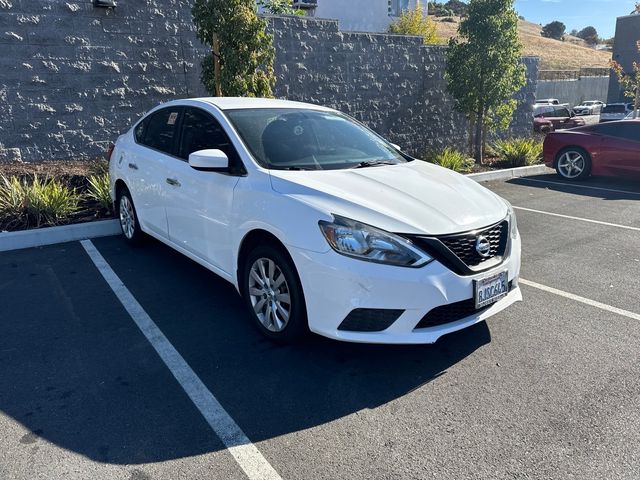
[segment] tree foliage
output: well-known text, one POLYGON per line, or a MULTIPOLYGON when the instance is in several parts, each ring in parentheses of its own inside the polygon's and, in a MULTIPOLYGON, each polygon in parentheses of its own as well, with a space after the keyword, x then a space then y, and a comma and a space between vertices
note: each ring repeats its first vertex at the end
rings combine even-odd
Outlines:
POLYGON ((275 83, 273 64, 275 55, 272 37, 266 31, 266 21, 257 17, 255 0, 195 0, 192 12, 197 34, 201 41, 213 49, 215 33, 219 41, 220 76, 216 79, 214 54, 208 55, 202 62, 202 81, 209 94, 216 95, 218 85, 223 95, 232 96, 268 97, 272 95, 272 88, 275 83))
MULTIPOLYGON (((638 118, 638 111, 640 108, 640 65, 636 62, 633 63, 633 72, 629 73, 625 72, 621 64, 614 60, 610 60, 610 65, 611 68, 617 76, 620 84, 624 90, 624 93, 626 97, 634 100, 634 118, 638 118)), ((640 53, 640 41, 636 41, 636 47, 640 53)))
POLYGON ((550 38, 558 40, 562 40, 566 31, 566 25, 559 21, 553 21, 543 27, 541 33, 543 37, 550 38))
POLYGON ((593 26, 589 26, 576 33, 577 37, 585 40, 588 44, 593 45, 597 44, 599 41, 597 30, 593 26))
POLYGON ((435 22, 424 13, 421 2, 416 2, 416 6, 412 9, 403 11, 398 19, 389 26, 389 33, 409 35, 413 35, 423 37, 425 44, 435 44, 440 43, 436 30, 435 22))
POLYGON ((303 10, 298 8, 293 8, 291 0, 258 0, 257 5, 263 8, 265 12, 274 15, 295 15, 304 16, 305 14, 303 10))
POLYGON ((513 95, 525 85, 525 68, 521 61, 522 49, 517 30, 518 17, 513 7, 513 0, 471 0, 469 4, 469 13, 467 18, 460 23, 459 30, 460 40, 453 38, 449 41, 446 75, 449 93, 455 98, 455 109, 468 115, 475 123, 476 129, 474 142, 476 162, 482 163, 484 134, 489 120, 502 128, 510 123, 516 104, 512 99, 513 95))
POLYGON ((436 1, 432 1, 428 2, 429 14, 439 17, 450 16, 466 16, 468 12, 468 4, 460 0, 450 0, 445 3, 436 1))

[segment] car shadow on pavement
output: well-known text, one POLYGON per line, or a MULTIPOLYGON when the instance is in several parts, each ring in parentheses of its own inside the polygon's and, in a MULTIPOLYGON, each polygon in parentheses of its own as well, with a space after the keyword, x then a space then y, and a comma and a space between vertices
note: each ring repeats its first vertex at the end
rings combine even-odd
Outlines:
MULTIPOLYGON (((68 245, 64 251, 39 249, 14 257, 0 256, 0 273, 23 268, 22 281, 32 275, 52 277, 33 284, 34 293, 43 292, 36 303, 19 303, 32 314, 0 315, 0 334, 7 334, 0 350, 0 361, 7 360, 0 382, 0 411, 21 423, 31 432, 19 442, 41 438, 94 460, 117 464, 138 464, 187 457, 224 448, 131 320, 77 243, 68 245), (43 290, 52 288, 52 278, 59 292, 50 296, 43 290), (23 325, 9 323, 18 319, 23 325)), ((340 343, 315 336, 295 346, 278 346, 264 339, 251 323, 233 286, 157 241, 149 241, 143 248, 133 249, 117 236, 93 241, 101 253, 161 330, 252 441, 260 441, 318 426, 364 410, 381 407, 432 381, 491 340, 486 322, 442 338, 434 345, 412 346, 389 346, 340 343)))
POLYGON ((613 177, 591 177, 583 181, 570 182, 563 180, 554 174, 545 174, 511 179, 505 183, 554 191, 573 194, 581 196, 590 197, 606 200, 640 200, 640 178, 633 179, 613 177))
POLYGON ((391 346, 342 343, 315 336, 298 345, 280 347, 265 339, 251 323, 239 296, 231 285, 210 272, 158 242, 149 242, 145 249, 131 250, 119 237, 95 242, 107 260, 159 327, 252 441, 259 441, 320 425, 365 409, 382 406, 446 373, 447 369, 490 341, 490 333, 485 322, 464 331, 444 337, 434 345, 410 346, 391 346), (144 287, 140 272, 154 280, 154 288, 144 287))

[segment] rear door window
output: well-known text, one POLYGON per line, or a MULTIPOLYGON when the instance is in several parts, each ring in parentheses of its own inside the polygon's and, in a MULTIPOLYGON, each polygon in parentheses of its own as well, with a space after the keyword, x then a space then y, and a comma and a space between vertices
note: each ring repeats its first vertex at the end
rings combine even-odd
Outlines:
POLYGON ((169 107, 154 113, 143 122, 146 124, 143 141, 141 143, 149 147, 171 155, 174 155, 176 136, 182 113, 182 107, 169 107))

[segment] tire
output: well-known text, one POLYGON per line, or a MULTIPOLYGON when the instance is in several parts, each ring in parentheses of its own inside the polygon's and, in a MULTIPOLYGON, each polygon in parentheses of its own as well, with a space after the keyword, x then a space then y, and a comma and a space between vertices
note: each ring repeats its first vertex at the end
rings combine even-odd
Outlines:
POLYGON ((123 187, 118 190, 116 201, 116 212, 118 215, 122 232, 125 239, 129 244, 139 246, 143 241, 145 236, 140 227, 134 204, 129 191, 126 187, 123 187))
POLYGON ((253 322, 263 335, 275 342, 285 344, 298 342, 309 333, 304 295, 300 280, 294 265, 288 254, 279 247, 267 244, 258 246, 250 251, 243 265, 240 278, 242 296, 253 322))
POLYGON ((591 175, 592 167, 592 163, 591 158, 587 151, 579 147, 569 147, 560 151, 556 157, 555 166, 557 174, 563 179, 573 181, 583 180, 587 178, 591 175))

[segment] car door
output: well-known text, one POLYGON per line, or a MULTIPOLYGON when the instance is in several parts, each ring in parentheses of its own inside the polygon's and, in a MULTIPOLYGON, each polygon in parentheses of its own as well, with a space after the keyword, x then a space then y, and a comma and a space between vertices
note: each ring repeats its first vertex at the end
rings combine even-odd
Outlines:
POLYGON ((230 140, 218 121, 209 113, 201 109, 193 107, 185 107, 184 118, 179 144, 179 156, 181 160, 176 167, 172 188, 171 201, 167 206, 167 216, 169 228, 169 235, 172 242, 228 274, 233 273, 232 257, 230 247, 232 210, 234 189, 244 172, 244 168, 237 153, 230 140), (229 158, 230 168, 228 172, 197 171, 188 164, 189 154, 203 149, 219 149, 225 152, 229 158))
POLYGON ((177 161, 174 157, 182 114, 182 107, 169 107, 157 111, 151 114, 138 124, 134 133, 136 146, 127 153, 127 158, 122 160, 123 166, 128 172, 127 182, 133 198, 140 223, 145 230, 168 239, 168 230, 166 214, 167 191, 166 178, 171 176, 171 164, 177 161))
POLYGON ((620 175, 629 174, 637 175, 640 174, 640 122, 634 121, 629 121, 620 123, 601 125, 601 132, 604 136, 602 140, 602 150, 605 154, 606 168, 612 172, 620 175))
POLYGON ((570 128, 574 126, 572 122, 571 114, 567 108, 557 108, 553 113, 553 118, 551 118, 552 121, 556 130, 570 128))

